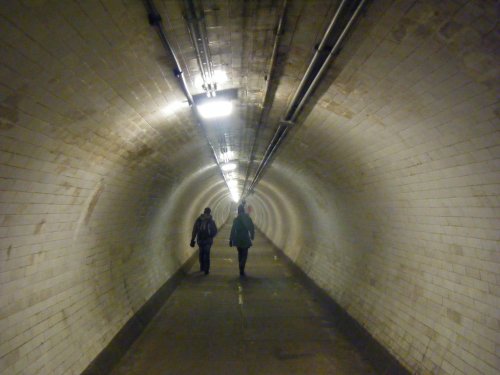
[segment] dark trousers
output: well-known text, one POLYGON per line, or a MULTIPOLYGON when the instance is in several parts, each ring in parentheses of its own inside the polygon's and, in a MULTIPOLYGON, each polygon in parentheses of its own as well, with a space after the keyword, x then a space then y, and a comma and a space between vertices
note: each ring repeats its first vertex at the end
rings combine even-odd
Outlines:
POLYGON ((210 254, 211 244, 206 244, 208 245, 199 245, 199 256, 200 270, 205 272, 209 272, 210 266, 210 254))
POLYGON ((244 272, 245 267, 247 259, 248 253, 248 248, 241 248, 239 247, 237 248, 238 252, 238 256, 239 268, 240 272, 244 272))

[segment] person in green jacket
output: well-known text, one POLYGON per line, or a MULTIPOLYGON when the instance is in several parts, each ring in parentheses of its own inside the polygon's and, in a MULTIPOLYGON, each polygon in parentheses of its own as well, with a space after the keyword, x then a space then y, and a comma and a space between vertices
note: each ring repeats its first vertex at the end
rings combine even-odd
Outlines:
POLYGON ((238 216, 234 219, 231 231, 229 243, 230 247, 237 246, 240 276, 245 276, 245 266, 248 254, 248 249, 252 246, 252 242, 255 234, 254 225, 249 215, 245 213, 244 205, 240 205, 238 208, 238 216))

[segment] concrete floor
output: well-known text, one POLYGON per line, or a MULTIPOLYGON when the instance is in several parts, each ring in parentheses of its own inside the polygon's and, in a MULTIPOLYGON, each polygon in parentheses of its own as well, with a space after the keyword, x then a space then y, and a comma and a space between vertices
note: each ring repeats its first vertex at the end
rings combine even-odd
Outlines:
POLYGON ((239 278, 236 249, 227 247, 230 227, 226 226, 221 231, 212 248, 212 267, 208 277, 198 271, 199 263, 195 264, 187 277, 180 284, 144 332, 114 369, 111 375, 196 374, 253 374, 257 375, 320 374, 376 374, 373 369, 356 350, 334 327, 333 317, 316 302, 314 296, 303 287, 276 255, 270 243, 261 236, 257 236, 254 246, 250 249, 245 278, 239 278))

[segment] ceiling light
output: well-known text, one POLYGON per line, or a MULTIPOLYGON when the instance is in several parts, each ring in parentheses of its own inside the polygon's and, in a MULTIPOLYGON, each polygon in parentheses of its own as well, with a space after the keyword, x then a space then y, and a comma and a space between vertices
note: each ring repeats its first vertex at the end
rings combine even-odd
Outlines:
POLYGON ((204 84, 204 80, 202 76, 200 75, 196 75, 194 81, 194 85, 198 88, 202 88, 202 87, 204 84))
POLYGON ((228 77, 226 72, 222 70, 215 70, 213 74, 213 80, 218 83, 223 83, 228 81, 228 77))
POLYGON ((223 165, 222 164, 221 169, 226 172, 227 172, 235 170, 237 166, 236 165, 235 163, 228 163, 223 165))
POLYGON ((228 116, 232 111, 232 102, 225 100, 210 100, 203 104, 197 106, 198 111, 201 117, 208 119, 228 116))
POLYGON ((235 152, 231 151, 228 151, 221 154, 221 159, 222 159, 224 163, 226 163, 236 158, 236 156, 235 152))
POLYGON ((236 186, 232 186, 228 184, 229 188, 229 190, 231 197, 234 202, 238 202, 240 198, 240 193, 236 186))
POLYGON ((240 198, 240 194, 236 191, 232 190, 234 191, 230 191, 231 196, 232 200, 236 203, 238 202, 240 198))

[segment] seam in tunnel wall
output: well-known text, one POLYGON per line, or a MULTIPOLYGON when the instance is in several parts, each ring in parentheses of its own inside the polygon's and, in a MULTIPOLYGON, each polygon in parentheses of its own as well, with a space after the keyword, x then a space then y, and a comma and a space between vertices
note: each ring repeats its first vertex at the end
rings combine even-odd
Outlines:
POLYGON ((292 131, 256 190, 255 207, 266 212, 254 215, 259 228, 340 305, 415 374, 492 375, 500 372, 500 242, 498 225, 500 214, 500 124, 498 114, 498 57, 494 44, 498 45, 497 15, 491 2, 469 1, 461 3, 424 1, 374 1, 343 51, 322 82, 302 116, 303 122, 292 131), (292 222, 297 222, 303 234, 288 229, 292 222))

